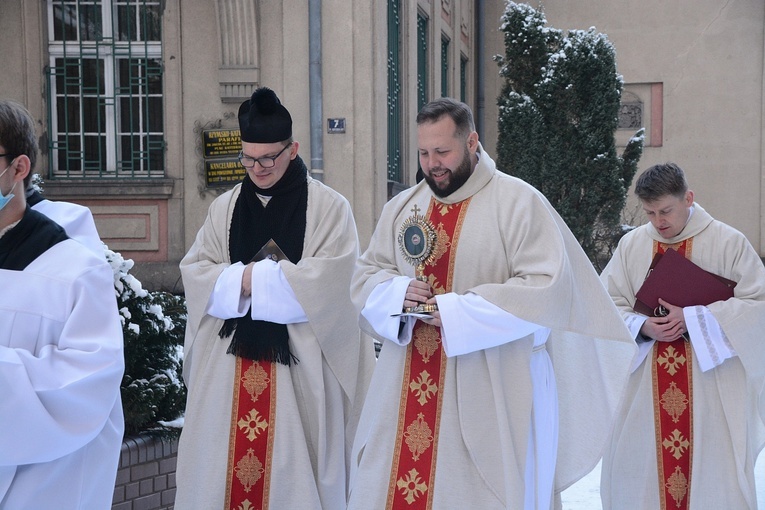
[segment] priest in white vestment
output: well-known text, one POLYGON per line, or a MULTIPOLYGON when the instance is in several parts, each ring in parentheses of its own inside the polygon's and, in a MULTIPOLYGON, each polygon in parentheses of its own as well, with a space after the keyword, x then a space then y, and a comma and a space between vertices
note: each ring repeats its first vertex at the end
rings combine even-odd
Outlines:
MULTIPOLYGON (((639 347, 639 355, 631 368, 627 396, 603 460, 601 494, 604 510, 652 510, 660 508, 703 509, 757 509, 754 473, 754 465, 765 440, 764 414, 765 362, 765 268, 760 258, 743 234, 711 216, 694 199, 683 172, 675 163, 669 163, 650 167, 636 181, 635 190, 649 222, 624 235, 601 277, 639 347), (666 316, 650 317, 635 312, 633 306, 656 253, 674 248, 703 269, 735 282, 732 299, 684 307, 664 301, 666 316), (687 354, 667 356, 658 350, 679 339, 687 354), (664 376, 687 370, 685 386, 672 380, 666 389, 659 386, 664 376), (661 429, 661 418, 664 412, 673 413, 667 429, 661 429), (685 464, 673 465, 683 459, 685 464)), ((693 281, 683 284, 693 289, 693 281)))
POLYGON ((469 106, 445 97, 425 106, 417 117, 419 158, 425 180, 386 203, 367 252, 360 258, 352 281, 352 297, 361 317, 362 328, 383 342, 353 448, 349 505, 350 510, 478 508, 483 509, 551 509, 556 495, 596 466, 622 391, 635 346, 592 266, 571 232, 543 195, 521 180, 501 173, 480 146, 469 106), (432 314, 399 316, 403 312, 432 314))
POLYGON ((176 509, 254 508, 317 510, 345 508, 350 446, 374 362, 373 340, 361 336, 349 294, 350 278, 359 252, 356 228, 348 200, 308 175, 292 135, 292 118, 271 89, 260 88, 239 109, 242 150, 240 160, 248 172, 242 182, 216 199, 181 267, 189 314, 185 339, 184 378, 188 388, 187 408, 178 453, 176 509))
POLYGON ((113 272, 106 261, 69 237, 59 225, 26 205, 25 192, 38 154, 34 122, 22 106, 10 101, 0 101, 0 286, 0 409, 0 507, 4 510, 57 509, 91 510, 111 507, 124 426, 120 389, 124 368, 122 331, 113 284, 113 272))

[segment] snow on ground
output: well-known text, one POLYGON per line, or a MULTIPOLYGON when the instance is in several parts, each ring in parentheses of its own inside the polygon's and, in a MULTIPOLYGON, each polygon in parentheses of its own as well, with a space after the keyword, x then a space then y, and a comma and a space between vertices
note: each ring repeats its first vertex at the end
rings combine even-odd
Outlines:
MULTIPOLYGON (((562 501, 564 510, 602 510, 599 492, 600 474, 600 463, 593 471, 568 489, 562 493, 562 501)), ((757 488, 757 492, 758 506, 765 509, 765 453, 761 454, 755 467, 755 477, 757 488)))

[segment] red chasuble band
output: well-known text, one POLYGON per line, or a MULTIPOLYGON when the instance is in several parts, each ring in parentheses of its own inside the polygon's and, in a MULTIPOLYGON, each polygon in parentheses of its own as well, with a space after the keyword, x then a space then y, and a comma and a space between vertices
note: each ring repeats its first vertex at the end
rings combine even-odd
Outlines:
MULTIPOLYGON (((412 341, 408 346, 402 385, 397 434, 386 508, 391 509, 424 510, 433 508, 433 490, 435 479, 438 438, 446 361, 442 345, 440 329, 418 320, 412 334, 412 341)), ((431 199, 427 216, 436 229, 437 238, 433 263, 425 266, 424 274, 436 294, 450 292, 456 247, 459 234, 470 199, 450 206, 431 199)))
POLYGON ((276 385, 276 370, 273 363, 259 362, 236 357, 236 364, 232 413, 232 424, 230 433, 225 510, 267 510, 269 501, 270 477, 275 423, 276 385))
MULTIPOLYGON (((693 437, 692 378, 692 348, 683 337, 671 342, 656 342, 653 351, 653 378, 655 431, 658 468, 660 506, 661 510, 688 510, 690 493, 693 437)), ((691 257, 692 238, 674 245, 654 242, 654 253, 663 253, 668 249, 673 249, 687 258, 691 257)))

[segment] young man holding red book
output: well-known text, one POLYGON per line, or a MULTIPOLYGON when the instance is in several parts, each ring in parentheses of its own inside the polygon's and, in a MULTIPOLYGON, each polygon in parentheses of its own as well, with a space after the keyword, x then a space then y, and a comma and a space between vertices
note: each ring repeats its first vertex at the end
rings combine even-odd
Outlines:
MULTIPOLYGON (((669 163, 648 168, 637 180, 635 191, 650 222, 624 235, 601 277, 639 346, 639 355, 634 362, 623 406, 603 460, 601 494, 604 509, 642 509, 757 508, 753 467, 765 438, 765 428, 762 419, 764 409, 760 400, 765 381, 765 344, 760 337, 765 325, 765 266, 743 234, 710 216, 695 200, 682 171, 676 164, 669 163), (635 312, 636 293, 641 289, 654 256, 672 249, 705 270, 736 282, 731 299, 685 306, 660 298, 661 312, 651 317, 635 312)), ((694 282, 683 282, 692 291, 694 282)))

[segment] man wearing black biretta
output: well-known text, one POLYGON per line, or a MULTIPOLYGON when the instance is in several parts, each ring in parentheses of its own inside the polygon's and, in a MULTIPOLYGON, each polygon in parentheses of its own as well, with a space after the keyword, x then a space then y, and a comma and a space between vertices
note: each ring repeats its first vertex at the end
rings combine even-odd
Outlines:
POLYGON ((279 99, 271 89, 263 87, 256 90, 250 99, 240 105, 238 115, 242 142, 267 144, 268 143, 283 142, 292 138, 292 119, 290 113, 281 103, 279 99))
POLYGON ((350 204, 340 194, 309 176, 292 135, 292 117, 272 89, 261 87, 239 107, 238 116, 242 145, 239 160, 247 173, 240 183, 214 200, 194 244, 180 264, 188 310, 185 347, 184 379, 189 390, 184 428, 179 444, 176 507, 193 509, 255 507, 316 509, 344 508, 351 443, 358 423, 359 407, 368 386, 374 364, 373 345, 367 336, 362 343, 356 312, 350 300, 350 280, 358 254, 358 239, 350 204))

